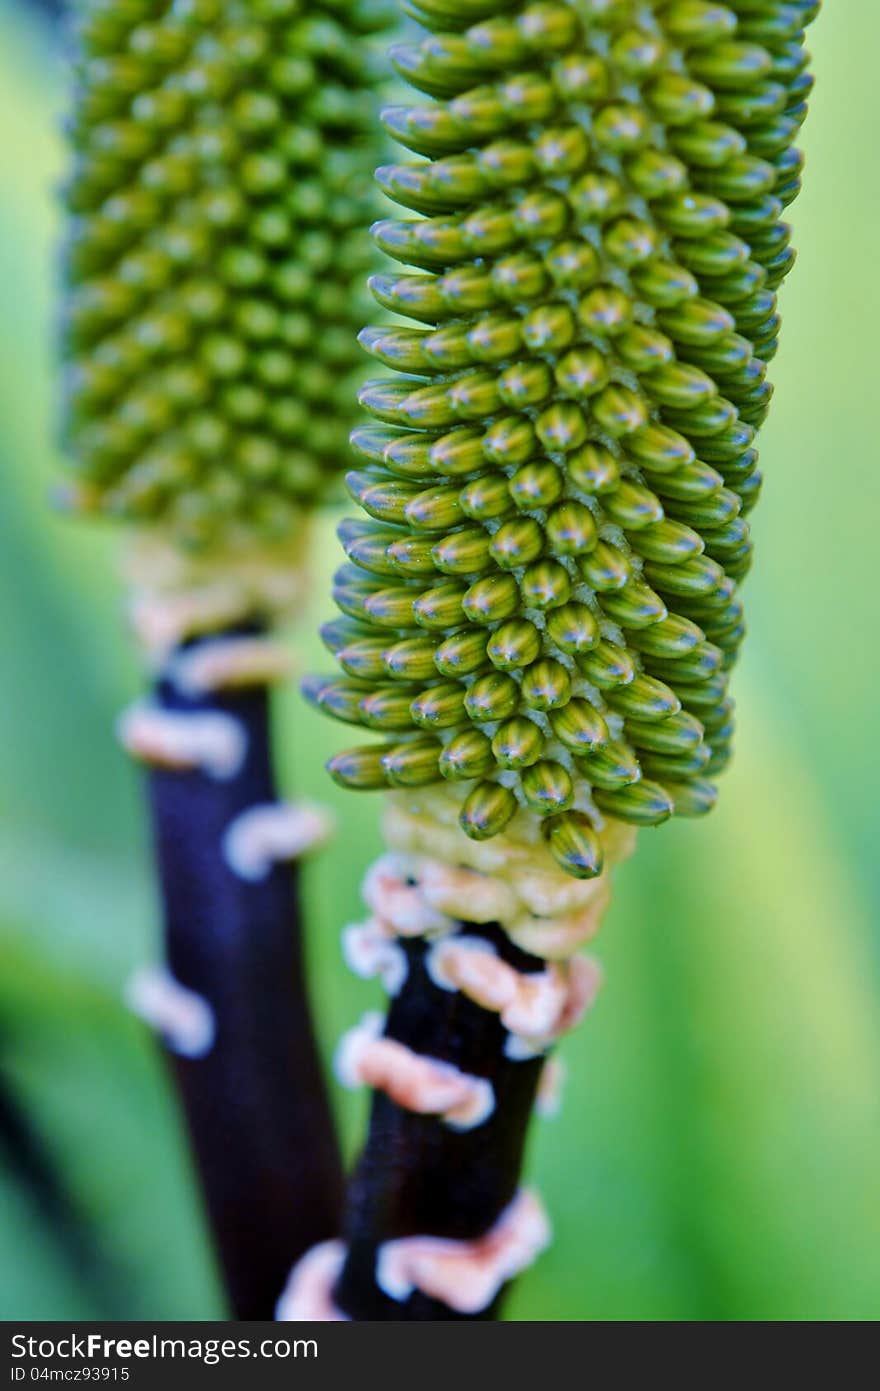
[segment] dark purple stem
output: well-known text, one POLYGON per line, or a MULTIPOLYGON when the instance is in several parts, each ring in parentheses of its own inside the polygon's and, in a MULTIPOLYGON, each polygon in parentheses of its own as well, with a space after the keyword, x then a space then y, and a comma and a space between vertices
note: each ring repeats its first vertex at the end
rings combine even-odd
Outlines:
MULTIPOLYGON (((527 1131, 544 1057, 512 1062, 503 1051, 508 1034, 496 1013, 485 1010, 460 993, 437 988, 425 969, 426 942, 402 941, 409 968, 405 984, 390 1006, 385 1033, 419 1053, 452 1063, 465 1072, 491 1080, 495 1094, 495 1109, 487 1121, 467 1131, 456 1131, 435 1117, 416 1114, 397 1105, 381 1092, 373 1095, 368 1140, 349 1188, 345 1232, 349 1252, 333 1297, 340 1310, 353 1320, 441 1320, 496 1317, 500 1299, 476 1316, 460 1314, 418 1291, 401 1303, 389 1297, 375 1283, 376 1254, 383 1241, 418 1234, 470 1240, 486 1233, 517 1194, 527 1131)), ((490 940, 501 958, 523 972, 542 971, 546 963, 517 949, 498 926, 461 923, 462 932, 490 940)))
POLYGON ((338 1232, 342 1185, 340 1161, 307 999, 297 865, 275 865, 265 879, 250 883, 232 871, 220 850, 225 830, 242 811, 277 799, 270 757, 269 702, 265 687, 184 696, 169 678, 158 681, 156 700, 163 710, 228 713, 240 722, 247 734, 247 754, 236 777, 221 781, 202 771, 150 770, 148 781, 169 968, 177 981, 209 1002, 216 1022, 216 1040, 206 1056, 195 1059, 170 1055, 232 1310, 238 1319, 270 1319, 291 1267, 304 1250, 338 1232))

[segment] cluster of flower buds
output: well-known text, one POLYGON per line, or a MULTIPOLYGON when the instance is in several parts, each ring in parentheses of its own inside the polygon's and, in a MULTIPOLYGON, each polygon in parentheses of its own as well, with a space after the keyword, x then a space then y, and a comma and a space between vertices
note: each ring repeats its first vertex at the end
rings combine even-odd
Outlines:
POLYGON ((75 98, 69 133, 76 154, 66 190, 70 229, 65 252, 66 303, 63 324, 67 440, 78 464, 71 505, 162 526, 176 541, 195 546, 242 535, 277 541, 288 533, 300 510, 325 488, 345 456, 359 354, 353 335, 363 319, 363 280, 369 257, 360 229, 372 201, 374 67, 365 36, 388 20, 371 0, 82 0, 75 11, 75 98))
POLYGON ((753 551, 746 518, 761 486, 754 441, 772 393, 765 376, 780 329, 775 291, 794 260, 783 210, 800 188, 800 158, 794 146, 810 85, 802 31, 819 7, 815 0, 534 0, 500 6, 481 0, 416 0, 428 37, 391 53, 398 72, 433 101, 385 110, 383 123, 396 140, 426 159, 381 168, 376 177, 387 196, 420 216, 376 223, 377 245, 410 269, 372 278, 379 303, 420 326, 380 326, 361 333, 367 351, 398 374, 367 383, 360 397, 375 422, 356 429, 352 443, 362 462, 347 484, 366 516, 341 525, 347 561, 336 576, 335 599, 343 615, 322 633, 345 675, 308 682, 309 697, 330 715, 380 732, 384 739, 337 755, 330 770, 346 786, 415 788, 445 779, 463 783, 460 824, 476 840, 500 833, 520 808, 536 816, 557 862, 578 878, 599 874, 604 817, 647 825, 708 810, 715 796, 711 779, 728 759, 733 726, 727 678, 745 630, 738 589, 753 551))

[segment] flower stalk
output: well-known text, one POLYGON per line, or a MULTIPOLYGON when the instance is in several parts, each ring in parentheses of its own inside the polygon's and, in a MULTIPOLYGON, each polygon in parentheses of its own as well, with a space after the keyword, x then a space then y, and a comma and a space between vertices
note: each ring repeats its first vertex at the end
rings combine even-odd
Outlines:
POLYGON ((162 904, 168 969, 133 981, 131 1002, 154 1022, 167 1042, 233 1310, 239 1318, 270 1318, 288 1267, 306 1246, 338 1230, 339 1160, 313 1033, 306 989, 296 859, 316 832, 314 815, 279 807, 271 764, 268 684, 284 667, 273 635, 293 616, 302 595, 307 517, 335 480, 344 452, 359 357, 354 335, 368 250, 357 233, 370 202, 372 88, 369 37, 386 19, 372 0, 300 5, 297 0, 81 1, 72 15, 70 145, 61 344, 66 441, 76 466, 63 499, 72 510, 128 523, 136 631, 155 681, 152 698, 122 718, 122 742, 149 767, 148 789, 162 904))
POLYGON ((232 1309, 241 1320, 271 1317, 292 1256, 336 1231, 342 1190, 341 1168, 313 1030, 306 981, 298 859, 327 833, 326 819, 316 811, 279 804, 270 756, 269 699, 259 652, 266 639, 242 630, 200 638, 175 650, 164 665, 151 707, 137 707, 122 720, 121 733, 130 750, 148 764, 147 787, 161 898, 167 973, 139 975, 129 988, 133 1005, 159 1028, 182 1104, 198 1174, 232 1309), (223 666, 237 675, 233 685, 213 684, 223 666), (245 657, 257 679, 245 681, 245 657))
POLYGON ((432 885, 469 868, 468 892, 442 931, 459 950, 407 947, 403 966, 374 943, 372 960, 400 988, 381 1038, 357 1037, 355 1072, 391 1098, 375 1100, 371 1138, 352 1190, 349 1245, 293 1281, 290 1306, 386 1318, 395 1299, 398 1317, 438 1317, 429 1255, 411 1294, 388 1253, 413 1215, 403 1194, 418 1195, 423 1243, 446 1242, 457 1211, 474 1220, 464 1264, 475 1272, 494 1251, 499 1284, 478 1309, 490 1315, 503 1282, 513 1168, 518 1166, 534 1080, 527 1069, 497 1115, 484 1110, 467 1140, 442 1134, 479 1079, 507 1087, 499 1046, 528 1068, 507 1012, 528 993, 523 984, 504 1002, 508 967, 537 977, 535 962, 505 956, 504 939, 538 959, 567 958, 582 938, 577 890, 597 891, 588 916, 594 929, 623 830, 709 812, 733 742, 731 675, 745 632, 741 587, 753 555, 748 519, 762 485, 755 442, 773 393, 766 372, 779 343, 776 291, 794 261, 785 209, 799 191, 801 158, 794 145, 811 87, 803 41, 816 1, 590 0, 416 0, 426 38, 391 50, 393 64, 419 97, 382 113, 387 132, 416 157, 377 170, 381 190, 407 212, 374 224, 376 244, 402 266, 369 282, 379 305, 404 319, 364 329, 361 344, 390 373, 365 384, 359 399, 372 419, 351 436, 360 465, 346 480, 360 513, 339 528, 345 557, 333 591, 342 616, 322 631, 341 672, 306 682, 306 696, 331 716, 380 736, 337 754, 328 766, 338 783, 357 790, 388 789, 419 807, 403 848, 446 868, 413 871, 413 885, 433 910, 432 885), (430 1059, 459 1069, 458 1100, 428 1123, 393 1109, 419 1112, 443 1091, 430 1059), (497 1190, 487 1198, 480 1167, 502 1138, 507 1161, 496 1168, 497 1190), (493 985, 459 949, 472 937, 471 954, 498 953, 493 985), (471 1002, 453 1004, 435 986, 446 969, 471 1002), (501 1018, 475 1026, 470 992, 501 1018), (522 879, 511 895, 506 859, 513 844, 522 879), (494 905, 485 918, 473 911, 482 894, 494 905), (437 1147, 450 1166, 443 1180, 434 1161, 437 1147))

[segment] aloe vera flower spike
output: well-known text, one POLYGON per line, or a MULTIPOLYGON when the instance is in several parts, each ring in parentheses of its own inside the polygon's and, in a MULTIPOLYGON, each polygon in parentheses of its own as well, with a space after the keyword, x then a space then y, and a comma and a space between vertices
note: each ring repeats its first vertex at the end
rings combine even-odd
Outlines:
POLYGON ((370 135, 374 77, 368 45, 385 16, 367 0, 304 4, 299 0, 78 0, 71 25, 73 82, 61 338, 65 438, 74 467, 63 498, 69 509, 125 522, 132 620, 153 681, 153 695, 123 716, 119 732, 130 753, 146 765, 169 969, 139 974, 130 987, 131 1002, 158 1028, 169 1050, 232 1307, 239 1318, 270 1317, 292 1258, 337 1228, 342 1180, 337 1149, 312 1029, 302 960, 297 861, 327 830, 321 810, 279 802, 271 766, 268 686, 287 675, 288 659, 277 633, 300 605, 307 571, 309 516, 339 475, 361 355, 354 340, 369 252, 359 231, 369 207, 377 141, 370 135))
POLYGON ((390 55, 417 99, 384 111, 385 129, 417 158, 378 169, 380 188, 412 215, 386 217, 372 228, 378 246, 405 267, 372 277, 374 298, 402 319, 363 330, 363 347, 393 373, 366 384, 360 399, 372 419, 351 437, 361 465, 346 480, 361 513, 339 529, 347 559, 333 585, 340 616, 322 631, 341 672, 307 682, 306 695, 333 717, 379 735, 334 757, 331 774, 351 789, 388 789, 388 858, 366 883, 372 917, 348 950, 358 969, 382 973, 395 993, 385 1032, 370 1021, 341 1051, 341 1073, 377 1088, 369 1141, 351 1195, 347 1241, 292 1281, 289 1307, 359 1318, 489 1317, 504 1283, 541 1245, 535 1214, 518 1226, 517 1173, 528 1105, 504 1108, 510 1058, 530 1069, 589 1002, 591 991, 573 950, 595 932, 609 893, 609 868, 631 849, 636 828, 709 811, 732 744, 730 674, 745 632, 741 588, 753 557, 748 518, 762 484, 754 441, 772 397, 766 371, 780 336, 776 291, 794 261, 785 209, 800 189, 801 158, 794 145, 811 88, 803 30, 819 9, 814 0, 656 0, 563 0, 495 5, 481 0, 428 0, 413 7, 428 36, 390 55), (463 1132, 458 1100, 444 1107, 435 1062, 477 1107, 463 1132), (462 1283, 447 1281, 422 1238, 443 1238, 462 1283), (496 1157, 501 1139, 516 1160, 466 1204, 496 1157), (470 1003, 487 1017, 478 1040, 456 1021, 470 1003), (448 1184, 439 1186, 432 1163, 442 1148, 448 1184))

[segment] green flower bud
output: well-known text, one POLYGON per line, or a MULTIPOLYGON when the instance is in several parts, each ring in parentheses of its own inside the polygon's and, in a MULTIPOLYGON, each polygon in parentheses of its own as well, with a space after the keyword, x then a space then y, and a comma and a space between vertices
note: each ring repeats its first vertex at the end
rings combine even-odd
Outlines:
POLYGON ((529 252, 520 252, 496 262, 491 271, 492 284, 498 293, 504 300, 513 304, 528 303, 542 295, 546 290, 548 283, 547 269, 541 257, 529 252))
POLYGON ((367 383, 360 393, 361 404, 372 414, 394 424, 407 425, 422 429, 447 428, 455 424, 457 413, 449 389, 444 385, 432 385, 409 391, 381 378, 374 382, 367 383))
POLYGON ((415 740, 394 747, 383 755, 382 766, 389 785, 397 787, 417 787, 437 781, 438 764, 441 746, 435 740, 415 740))
POLYGON ((333 756, 328 763, 328 770, 335 781, 344 787, 367 790, 388 786, 382 756, 394 746, 372 745, 344 751, 333 756))
POLYGON ((443 777, 452 780, 469 780, 489 772, 494 766, 494 758, 489 739, 477 729, 467 729, 453 738, 444 748, 440 756, 439 769, 443 777))
POLYGON ((600 629, 598 620, 590 608, 581 601, 576 601, 562 605, 548 616, 547 632, 552 641, 561 652, 570 655, 579 655, 589 651, 596 646, 600 638, 600 629))
POLYGON ((664 419, 677 428, 686 430, 690 436, 701 441, 706 437, 717 436, 737 420, 735 407, 723 398, 715 397, 711 401, 696 405, 685 412, 665 410, 664 419))
POLYGON ((642 324, 634 324, 623 332, 618 338, 615 344, 616 352, 626 367, 633 371, 649 373, 673 360, 674 349, 670 339, 656 329, 642 324))
POLYGON ((502 518, 512 513, 514 508, 506 475, 499 473, 488 473, 463 487, 459 494, 459 505, 464 516, 475 521, 489 521, 502 518))
POLYGON ((705 529, 703 536, 707 555, 723 564, 727 568, 727 562, 737 557, 745 547, 750 546, 750 535, 748 525, 743 518, 737 517, 722 527, 715 529, 705 529))
POLYGON ((510 494, 516 506, 521 510, 546 509, 556 502, 562 493, 564 484, 561 472, 555 465, 545 462, 528 464, 521 468, 511 477, 509 486, 510 494))
POLYGON ((545 258, 547 269, 555 284, 561 289, 584 290, 594 285, 600 274, 601 262, 594 248, 587 241, 562 241, 550 249, 545 258))
POLYGON ((521 785, 528 806, 540 816, 548 816, 571 809, 574 798, 574 786, 570 775, 561 763, 548 760, 541 760, 526 769, 522 774, 521 785))
POLYGON ((717 390, 716 385, 706 373, 697 367, 681 363, 672 363, 660 367, 645 379, 645 386, 652 398, 662 406, 668 406, 674 409, 686 410, 712 399, 717 390))
POLYGON ((588 427, 586 418, 582 411, 572 402, 558 402, 542 411, 535 424, 536 430, 542 446, 549 452, 568 453, 575 449, 585 441, 588 427))
POLYGON ((734 329, 734 323, 727 311, 707 300, 696 298, 686 302, 677 308, 661 311, 658 316, 659 327, 675 342, 688 346, 700 347, 715 343, 734 329))
POLYGON ((602 716, 588 701, 581 698, 573 698, 565 705, 551 712, 550 721, 555 737, 575 754, 585 755, 609 741, 608 729, 602 716))
POLYGON ((422 490, 415 484, 389 478, 380 478, 375 472, 361 471, 351 471, 346 476, 345 480, 348 491, 367 513, 378 520, 393 524, 403 524, 407 519, 406 509, 410 502, 419 497, 422 490))
POLYGON ((707 116, 713 109, 713 94, 706 86, 678 73, 665 73, 648 88, 646 95, 654 112, 674 129, 682 125, 688 126, 695 118, 707 116))
POLYGON ((482 436, 482 453, 486 459, 500 466, 514 466, 525 463, 532 458, 537 449, 538 442, 534 427, 525 416, 506 416, 494 421, 482 436))
POLYGON ((645 559, 662 565, 675 565, 703 553, 705 543, 699 533, 681 523, 665 520, 660 521, 634 532, 629 540, 633 549, 645 559))
POLYGON ((646 628, 630 631, 627 638, 629 646, 642 654, 643 658, 659 657, 668 661, 693 653, 702 641, 703 635, 701 629, 689 620, 677 614, 669 614, 666 618, 653 624, 646 628))
POLYGON ((601 842, 586 816, 579 812, 569 811, 545 820, 544 831, 547 843, 554 858, 564 871, 576 878, 583 879, 593 878, 601 873, 603 865, 601 842))
POLYGON ((615 438, 626 436, 640 429, 648 422, 648 405, 643 397, 625 386, 613 383, 603 389, 592 402, 592 408, 594 419, 605 433, 615 438))
POLYGON ((559 94, 568 100, 590 102, 602 99, 608 94, 608 70, 597 55, 583 53, 576 50, 559 59, 553 68, 554 84, 559 94))
MULTIPOLYGON (((423 344, 428 335, 408 329, 394 329, 364 328, 358 336, 358 340, 364 348, 385 365, 407 371, 426 370, 427 360, 423 344)), ((452 362, 451 366, 462 365, 470 360, 466 352, 462 363, 452 362)))
POLYGON ((385 555, 394 573, 407 577, 421 577, 434 574, 438 568, 434 556, 434 548, 429 537, 413 536, 393 539, 386 548, 385 555))
POLYGON ((490 661, 500 670, 509 671, 524 667, 535 661, 541 650, 540 634, 532 623, 523 619, 514 619, 503 624, 492 634, 486 649, 490 661))
POLYGON ((578 656, 578 666, 586 678, 601 691, 611 691, 634 680, 635 666, 632 656, 626 650, 615 643, 602 639, 593 650, 578 656))
POLYGON ((589 153, 589 146, 586 134, 579 125, 574 124, 547 130, 533 143, 536 162, 541 172, 550 177, 561 177, 574 175, 586 164, 589 153))
POLYGON ((701 194, 680 192, 655 203, 653 210, 661 224, 673 236, 687 238, 706 235, 726 226, 731 220, 729 208, 720 200, 701 194))
POLYGON ((725 40, 698 50, 689 59, 689 69, 693 75, 714 89, 739 91, 743 87, 752 84, 769 75, 772 66, 770 56, 765 49, 757 45, 725 40))
POLYGON ((388 588, 376 591, 368 595, 364 602, 364 616, 378 626, 392 629, 414 626, 414 608, 412 591, 395 588, 388 588))
POLYGON ((460 826, 470 838, 478 841, 487 839, 501 832, 511 819, 517 808, 516 797, 510 789, 491 782, 481 782, 471 791, 463 805, 459 819, 460 826))
POLYGON ((649 779, 659 781, 665 786, 668 781, 680 783, 698 775, 705 770, 712 757, 712 750, 708 744, 701 744, 676 755, 656 754, 639 748, 638 752, 643 775, 649 779))
POLYGON ((303 694, 309 702, 334 718, 349 723, 360 723, 362 714, 359 704, 367 687, 344 681, 317 677, 308 677, 302 682, 301 689, 303 694))
POLYGON ((629 786, 612 790, 597 788, 595 795, 596 804, 603 813, 616 818, 629 821, 641 826, 655 826, 668 819, 674 809, 672 801, 661 785, 642 778, 641 782, 629 786))
POLYGON ((516 355, 520 347, 523 336, 522 320, 510 315, 497 314, 481 318, 467 336, 467 342, 474 359, 481 362, 497 362, 506 360, 516 355))
POLYGON ((723 486, 724 479, 716 470, 699 460, 682 465, 673 472, 652 480, 655 491, 664 503, 669 499, 685 502, 701 501, 711 496, 723 486))
POLYGON ((726 697, 729 680, 728 673, 720 669, 720 663, 719 668, 709 674, 700 682, 692 685, 686 683, 677 685, 677 692, 684 708, 690 711, 703 712, 709 715, 723 703, 726 697))
POLYGON ((549 190, 529 193, 517 204, 514 221, 518 233, 529 241, 536 243, 548 238, 556 239, 565 231, 569 221, 569 210, 565 199, 549 190))
POLYGON ((592 749, 582 760, 581 765, 592 787, 612 790, 625 787, 637 781, 642 774, 635 752, 627 745, 618 740, 608 740, 592 749))
POLYGON ((480 527, 466 527, 434 543, 430 548, 429 555, 433 566, 443 573, 457 575, 479 574, 486 569, 489 563, 489 536, 480 527))
POLYGON ((439 486, 432 489, 423 490, 405 506, 405 521, 415 529, 427 531, 446 531, 462 521, 464 517, 457 488, 439 486))
POLYGON ((572 584, 570 575, 563 565, 556 561, 544 560, 528 566, 521 577, 519 589, 525 607, 543 610, 553 609, 565 604, 570 597, 572 584))
POLYGON ((687 165, 673 156, 653 149, 641 151, 626 162, 626 173, 631 183, 642 197, 652 202, 681 191, 688 183, 687 165))
POLYGON ((481 467, 483 456, 481 432, 469 427, 461 427, 437 440, 428 448, 427 459, 430 468, 448 477, 472 473, 481 467))
POLYGON ((703 729, 698 720, 683 711, 660 718, 659 722, 647 721, 626 717, 626 737, 634 747, 665 755, 678 756, 699 747, 703 738, 703 729))
POLYGON ((608 703, 615 711, 633 719, 644 721, 663 720, 679 711, 680 703, 673 690, 661 681, 641 673, 625 686, 620 686, 608 695, 608 703))
POLYGON ((666 618, 668 612, 664 602, 650 587, 638 579, 631 578, 620 588, 603 594, 601 604, 603 612, 621 627, 627 629, 641 629, 666 618))
POLYGON ((542 361, 529 360, 507 367, 497 378, 497 387, 501 399, 510 409, 522 411, 530 407, 538 407, 549 398, 552 391, 552 377, 549 367, 542 361))
POLYGON ((464 692, 458 683, 442 683, 428 689, 411 701, 409 708, 412 722, 419 727, 428 731, 459 726, 463 723, 465 713, 464 700, 464 692))
POLYGON ((461 677, 479 671, 486 665, 487 649, 487 640, 485 632, 464 630, 448 637, 435 648, 433 656, 434 666, 441 675, 452 677, 461 677))
POLYGON ((486 372, 472 372, 459 378, 449 387, 448 396, 453 409, 459 418, 467 420, 475 420, 497 412, 502 399, 498 382, 493 374, 486 372))
POLYGON ((467 715, 477 723, 489 723, 505 719, 517 710, 520 697, 519 686, 515 680, 503 673, 495 671, 478 678, 468 689, 463 702, 467 715))
POLYGON ((337 660, 344 671, 356 678, 366 681, 378 679, 387 675, 384 659, 387 642, 386 637, 356 639, 347 643, 336 652, 337 660))
POLYGON ((655 257, 660 249, 660 241, 657 229, 648 222, 631 216, 626 216, 621 218, 607 228, 603 238, 603 247, 607 255, 616 263, 628 269, 638 266, 655 257))
POLYGON ((397 304, 405 306, 409 317, 430 322, 443 317, 445 307, 442 293, 436 281, 432 278, 420 276, 403 276, 373 275, 368 280, 369 289, 381 306, 391 309, 397 304))
POLYGON ((644 567, 645 578, 665 594, 701 596, 714 593, 723 580, 724 572, 718 564, 706 556, 698 555, 678 564, 660 564, 649 560, 644 567))
MULTIPOLYGON (((514 188, 528 182, 535 172, 535 153, 527 142, 511 139, 500 139, 485 147, 480 156, 480 163, 493 189, 514 188)), ((509 123, 509 116, 501 101, 494 101, 491 89, 483 96, 478 89, 459 98, 460 106, 471 109, 485 129, 504 129, 509 123)), ((542 97, 552 103, 552 95, 547 85, 542 85, 542 97)))
POLYGON ((691 817, 705 815, 711 810, 717 799, 717 791, 713 784, 700 777, 684 782, 663 781, 664 790, 672 802, 674 814, 691 817))
POLYGON ((606 105, 599 113, 595 120, 593 132, 595 140, 603 149, 615 154, 627 153, 648 142, 650 135, 650 125, 646 113, 634 104, 621 102, 606 105))
POLYGON ((419 596, 412 604, 412 610, 416 623, 428 629, 446 630, 461 622, 463 617, 462 599, 466 591, 463 585, 451 582, 449 583, 436 585, 419 596))
POLYGON ((635 268, 632 273, 632 280, 640 298, 655 308, 670 308, 681 304, 697 295, 700 285, 690 272, 675 262, 657 259, 644 266, 635 268))
POLYGON ((428 679, 436 674, 435 660, 443 645, 438 646, 435 640, 424 637, 415 637, 386 645, 383 659, 386 674, 398 680, 413 682, 428 679))
POLYGON ((632 316, 632 303, 629 297, 621 290, 613 286, 598 286, 587 293, 578 304, 578 320, 581 326, 587 333, 603 338, 612 338, 621 333, 629 324, 632 316))
POLYGON ((565 705, 570 697, 571 687, 571 679, 567 668, 557 661, 545 658, 532 664, 524 674, 521 683, 522 697, 531 708, 542 711, 549 711, 565 705))
POLYGON ((377 689, 361 697, 358 706, 361 721, 369 728, 379 730, 408 730, 413 726, 410 708, 412 700, 411 692, 393 687, 377 689))
POLYGON ((544 746, 544 737, 537 725, 526 718, 521 717, 508 720, 500 725, 492 740, 492 751, 497 764, 501 769, 517 770, 528 767, 536 762, 541 756, 544 746))
POLYGON ((595 347, 587 345, 573 349, 562 357, 555 370, 555 376, 558 387, 565 395, 577 400, 585 400, 603 389, 609 381, 607 358, 595 347))
POLYGON ((591 442, 568 457, 567 464, 568 474, 575 487, 584 492, 599 495, 611 492, 617 487, 620 477, 619 465, 614 454, 605 446, 591 442))
POLYGON ((544 533, 538 522, 531 518, 523 517, 504 523, 493 536, 489 547, 491 556, 502 569, 514 569, 538 559, 544 548, 544 533))
POLYGON ((625 477, 616 488, 603 502, 603 508, 613 522, 627 531, 633 531, 650 526, 661 521, 663 517, 663 508, 656 495, 650 489, 625 477))
POLYGON ((573 501, 559 503, 547 517, 545 528, 547 545, 554 556, 580 556, 592 550, 596 544, 597 529, 593 514, 586 505, 573 501))
POLYGON ((719 4, 709 3, 705 0, 675 0, 664 13, 664 27, 670 38, 686 48, 697 47, 729 37, 737 29, 737 18, 733 11, 719 4))
POLYGON ((572 342, 575 334, 575 323, 570 309, 565 304, 555 304, 535 308, 522 320, 522 334, 524 343, 532 352, 555 353, 562 351, 572 342))
POLYGON ((496 573, 479 580, 472 584, 462 597, 461 604, 465 615, 473 622, 487 625, 510 617, 518 612, 521 606, 520 592, 515 580, 511 575, 500 574, 496 573))

